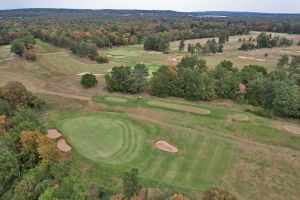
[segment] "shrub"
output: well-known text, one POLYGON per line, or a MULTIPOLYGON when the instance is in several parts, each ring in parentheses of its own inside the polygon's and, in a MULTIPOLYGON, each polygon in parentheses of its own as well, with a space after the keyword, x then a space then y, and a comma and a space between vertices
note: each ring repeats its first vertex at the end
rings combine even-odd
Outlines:
POLYGON ((237 200, 237 197, 236 197, 232 194, 227 191, 217 187, 212 187, 208 189, 204 194, 202 199, 205 200, 237 200))
POLYGON ((34 50, 30 49, 31 50, 27 50, 25 53, 26 59, 28 60, 35 61, 37 59, 36 54, 36 52, 34 50))
POLYGON ((12 116, 14 112, 13 108, 12 107, 9 102, 3 99, 0 99, 0 115, 4 115, 8 117, 12 116))
POLYGON ((105 56, 100 56, 96 58, 96 62, 99 63, 108 63, 109 61, 107 57, 105 56))
POLYGON ((81 84, 86 88, 90 88, 96 85, 97 85, 98 82, 95 75, 91 74, 87 74, 83 75, 83 76, 81 80, 81 84))

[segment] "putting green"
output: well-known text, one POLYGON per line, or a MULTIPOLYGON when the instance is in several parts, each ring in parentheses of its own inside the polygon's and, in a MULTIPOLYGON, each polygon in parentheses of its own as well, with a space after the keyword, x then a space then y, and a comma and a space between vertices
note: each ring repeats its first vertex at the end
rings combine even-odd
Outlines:
POLYGON ((97 162, 102 162, 110 164, 118 164, 130 162, 137 156, 143 142, 142 138, 144 133, 144 130, 124 115, 117 113, 99 113, 91 115, 78 117, 63 121, 61 128, 62 131, 70 143, 74 146, 76 150, 86 157, 97 162))

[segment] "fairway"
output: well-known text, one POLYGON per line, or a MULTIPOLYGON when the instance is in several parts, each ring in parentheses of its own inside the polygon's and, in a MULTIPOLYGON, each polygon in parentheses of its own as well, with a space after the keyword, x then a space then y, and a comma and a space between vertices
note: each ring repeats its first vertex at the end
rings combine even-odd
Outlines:
POLYGON ((63 120, 60 128, 70 144, 81 154, 87 158, 99 164, 117 165, 119 169, 129 169, 133 167, 137 167, 144 178, 175 186, 180 186, 184 187, 206 189, 217 180, 222 177, 226 171, 230 168, 233 154, 233 146, 224 140, 212 138, 207 135, 203 135, 190 130, 185 132, 179 128, 169 130, 155 125, 147 124, 142 126, 137 122, 123 114, 112 112, 100 112, 63 120), (159 138, 165 138, 181 150, 175 154, 162 151, 155 147, 155 142, 159 138))

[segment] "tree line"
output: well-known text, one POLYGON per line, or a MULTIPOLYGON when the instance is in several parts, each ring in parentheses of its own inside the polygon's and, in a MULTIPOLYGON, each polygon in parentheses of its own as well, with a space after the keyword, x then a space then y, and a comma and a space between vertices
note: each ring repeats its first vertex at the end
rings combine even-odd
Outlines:
POLYGON ((217 98, 226 99, 230 99, 263 107, 263 112, 267 115, 275 114, 288 117, 300 118, 300 95, 299 91, 300 81, 299 75, 300 63, 300 56, 294 56, 290 62, 288 70, 282 69, 268 72, 264 66, 252 65, 246 66, 240 70, 234 67, 231 61, 224 60, 213 69, 208 69, 205 60, 195 55, 191 56, 185 56, 177 66, 161 66, 158 71, 153 73, 152 77, 148 80, 148 70, 146 66, 139 64, 132 69, 129 67, 114 67, 111 73, 106 76, 106 82, 108 91, 112 92, 117 91, 125 93, 138 93, 147 91, 152 95, 162 97, 173 96, 195 101, 202 100, 211 101, 217 98), (134 72, 139 65, 140 73, 134 72))
POLYGON ((80 182, 81 176, 81 172, 72 167, 72 162, 58 151, 57 147, 55 142, 46 136, 44 123, 41 120, 40 114, 43 110, 45 102, 34 95, 29 91, 19 82, 10 82, 0 88, 0 161, 1 165, 0 170, 0 199, 7 200, 7 199, 16 200, 45 200, 66 199, 87 200, 88 196, 85 191, 80 182))

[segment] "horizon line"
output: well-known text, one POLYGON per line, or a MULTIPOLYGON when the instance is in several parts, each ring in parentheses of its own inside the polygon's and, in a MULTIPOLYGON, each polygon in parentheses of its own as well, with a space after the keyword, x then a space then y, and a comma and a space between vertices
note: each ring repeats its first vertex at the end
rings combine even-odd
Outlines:
POLYGON ((286 13, 288 12, 283 13, 277 12, 271 12, 253 11, 245 11, 227 10, 215 10, 197 11, 184 11, 174 10, 156 9, 141 9, 135 8, 131 9, 113 8, 99 8, 95 9, 89 8, 66 8, 60 7, 62 8, 48 7, 32 7, 28 8, 17 8, 1 9, 0 7, 0 11, 9 11, 16 10, 43 9, 65 10, 89 10, 93 11, 110 10, 122 10, 127 11, 125 10, 132 11, 169 11, 181 13, 196 13, 215 12, 222 12, 241 13, 248 13, 267 14, 273 14, 292 15, 300 15, 300 11, 299 13, 294 12, 286 13))

